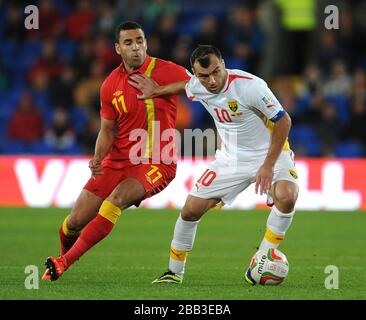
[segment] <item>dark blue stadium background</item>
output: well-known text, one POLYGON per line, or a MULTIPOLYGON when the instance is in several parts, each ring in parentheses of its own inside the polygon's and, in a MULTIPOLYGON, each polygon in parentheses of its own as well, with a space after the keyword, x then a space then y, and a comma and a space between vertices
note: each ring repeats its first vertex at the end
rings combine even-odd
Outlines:
MULTIPOLYGON (((41 1, 0 1, 0 154, 92 154, 99 127, 99 88, 106 75, 121 62, 114 51, 114 29, 121 21, 134 20, 144 26, 148 40, 148 54, 170 60, 189 68, 189 53, 198 44, 214 44, 222 50, 227 68, 239 68, 263 77, 294 120, 289 142, 298 156, 319 157, 364 157, 366 148, 366 8, 364 1, 322 1, 308 0, 244 1, 162 0, 90 1, 47 0, 41 1), (27 30, 24 26, 24 8, 31 3, 40 9, 40 30, 27 30), (340 11, 339 30, 326 30, 324 26, 325 15, 324 8, 329 4, 337 5, 340 11), (293 12, 294 1, 299 7, 293 12)), ((214 127, 212 122, 201 106, 192 103, 180 96, 177 129, 214 127)))

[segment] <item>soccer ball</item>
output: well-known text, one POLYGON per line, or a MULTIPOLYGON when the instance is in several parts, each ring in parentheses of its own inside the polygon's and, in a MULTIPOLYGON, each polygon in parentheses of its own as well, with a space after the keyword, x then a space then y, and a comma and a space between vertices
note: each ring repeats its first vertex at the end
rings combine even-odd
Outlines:
POLYGON ((258 284, 265 285, 277 285, 284 281, 288 275, 289 269, 289 264, 286 257, 282 252, 277 249, 269 249, 267 250, 260 250, 255 253, 251 261, 249 269, 249 274, 253 281, 258 284))

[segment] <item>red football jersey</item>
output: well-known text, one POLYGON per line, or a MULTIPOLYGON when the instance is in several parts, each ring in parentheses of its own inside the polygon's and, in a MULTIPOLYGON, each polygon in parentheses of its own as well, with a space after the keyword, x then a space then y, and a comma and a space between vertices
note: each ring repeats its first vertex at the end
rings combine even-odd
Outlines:
POLYGON ((123 63, 111 72, 102 85, 100 90, 101 102, 101 107, 100 116, 108 120, 116 120, 118 125, 118 130, 113 144, 109 152, 103 162, 114 168, 120 168, 119 162, 122 160, 151 159, 153 163, 162 162, 168 157, 172 159, 172 146, 176 144, 171 137, 168 141, 164 141, 170 135, 168 129, 175 129, 176 123, 176 118, 177 96, 164 96, 152 99, 147 99, 143 100, 137 99, 137 95, 142 93, 128 83, 129 76, 133 73, 140 73, 150 77, 160 85, 165 85, 178 81, 189 80, 190 76, 186 69, 169 61, 148 56, 140 68, 129 73, 125 69, 123 63), (165 154, 168 149, 170 154, 165 154))

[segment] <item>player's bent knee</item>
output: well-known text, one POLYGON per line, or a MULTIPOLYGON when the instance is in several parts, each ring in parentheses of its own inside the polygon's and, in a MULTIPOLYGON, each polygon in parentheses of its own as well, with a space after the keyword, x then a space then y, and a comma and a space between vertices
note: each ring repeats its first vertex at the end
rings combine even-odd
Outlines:
POLYGON ((111 194, 106 200, 110 201, 113 205, 121 209, 123 208, 124 204, 124 197, 117 194, 111 194))
POLYGON ((194 205, 188 205, 187 204, 182 208, 181 213, 181 218, 186 221, 196 221, 200 219, 203 213, 199 208, 195 208, 194 205))
POLYGON ((187 210, 182 210, 181 213, 181 218, 186 221, 196 221, 200 219, 200 215, 198 215, 191 211, 187 210))
MULTIPOLYGON (((118 194, 111 194, 106 200, 110 201, 113 205, 117 207, 121 210, 125 210, 126 209, 137 202, 141 201, 140 200, 132 199, 126 196, 118 194)), ((143 198, 142 196, 141 200, 143 198)))
POLYGON ((70 231, 77 232, 83 229, 84 227, 89 221, 87 221, 79 216, 75 214, 69 217, 67 221, 67 227, 70 231))
POLYGON ((284 213, 288 213, 292 212, 295 206, 296 200, 296 198, 291 195, 284 195, 281 197, 277 198, 277 205, 275 202, 276 207, 282 212, 284 213))
POLYGON ((190 195, 187 199, 185 204, 181 211, 181 216, 183 220, 190 221, 197 221, 202 217, 204 213, 212 207, 212 205, 218 202, 218 200, 207 199, 203 199, 191 196, 190 195))
POLYGON ((119 184, 109 196, 106 200, 110 201, 114 205, 122 210, 123 210, 143 200, 146 194, 145 188, 143 187, 141 183, 133 179, 128 179, 119 184))
POLYGON ((285 213, 289 213, 293 211, 295 206, 296 201, 298 196, 298 187, 294 183, 290 183, 286 181, 281 181, 277 183, 276 183, 274 191, 274 199, 275 205, 281 212, 285 213))

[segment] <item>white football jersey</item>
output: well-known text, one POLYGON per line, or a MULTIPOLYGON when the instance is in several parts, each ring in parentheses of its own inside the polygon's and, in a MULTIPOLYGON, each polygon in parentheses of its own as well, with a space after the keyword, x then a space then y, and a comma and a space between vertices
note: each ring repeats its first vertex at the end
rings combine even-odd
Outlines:
MULTIPOLYGON (((238 161, 249 161, 255 159, 266 157, 270 145, 271 137, 271 132, 275 121, 281 117, 285 112, 282 106, 268 87, 265 81, 258 77, 246 72, 239 70, 226 69, 228 72, 228 78, 221 92, 217 94, 209 93, 194 75, 186 85, 186 94, 190 100, 201 102, 213 118, 219 134, 223 142, 221 150, 224 154, 230 158, 234 158, 238 161)), ((287 140, 283 150, 289 149, 287 140)))

